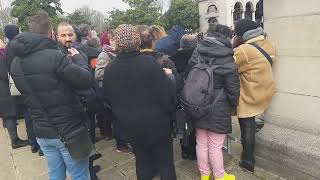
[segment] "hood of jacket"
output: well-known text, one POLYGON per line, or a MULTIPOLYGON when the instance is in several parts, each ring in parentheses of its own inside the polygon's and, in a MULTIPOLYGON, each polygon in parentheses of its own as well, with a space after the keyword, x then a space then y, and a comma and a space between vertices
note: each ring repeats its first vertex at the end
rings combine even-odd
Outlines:
POLYGON ((179 41, 180 43, 180 40, 185 33, 185 29, 181 26, 177 25, 175 25, 169 30, 168 34, 168 38, 169 37, 176 42, 178 42, 179 41))
POLYGON ((10 46, 8 47, 16 56, 21 57, 31 54, 35 52, 40 51, 46 49, 58 49, 57 43, 48 37, 44 35, 26 32, 22 33, 17 36, 10 42, 10 46))
POLYGON ((209 57, 220 57, 233 56, 233 51, 231 47, 231 43, 226 39, 212 37, 210 36, 206 36, 208 37, 204 37, 204 38, 199 44, 197 48, 198 52, 203 55, 209 57))
POLYGON ((247 33, 246 31, 242 37, 243 41, 245 42, 251 39, 258 37, 262 35, 267 36, 267 35, 264 31, 262 27, 259 27, 259 28, 247 31, 247 33))

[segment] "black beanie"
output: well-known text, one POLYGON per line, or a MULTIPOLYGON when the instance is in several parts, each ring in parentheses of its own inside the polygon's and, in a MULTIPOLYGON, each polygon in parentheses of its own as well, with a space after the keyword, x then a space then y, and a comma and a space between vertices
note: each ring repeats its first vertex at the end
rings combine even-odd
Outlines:
POLYGON ((12 40, 15 36, 19 34, 19 30, 18 26, 14 25, 7 25, 7 27, 6 25, 4 29, 5 37, 6 37, 10 40, 12 40))
POLYGON ((239 20, 235 25, 235 33, 237 36, 242 37, 247 31, 257 29, 259 26, 253 21, 246 19, 241 19, 243 20, 239 20))

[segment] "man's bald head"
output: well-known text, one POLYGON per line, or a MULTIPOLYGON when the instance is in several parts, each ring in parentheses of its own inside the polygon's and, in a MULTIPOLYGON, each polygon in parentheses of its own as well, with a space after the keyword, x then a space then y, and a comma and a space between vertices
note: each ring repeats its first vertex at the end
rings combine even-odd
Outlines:
POLYGON ((61 22, 58 26, 57 29, 57 39, 60 44, 68 48, 71 48, 74 42, 75 43, 76 41, 76 36, 75 32, 73 28, 69 23, 65 22, 61 22))

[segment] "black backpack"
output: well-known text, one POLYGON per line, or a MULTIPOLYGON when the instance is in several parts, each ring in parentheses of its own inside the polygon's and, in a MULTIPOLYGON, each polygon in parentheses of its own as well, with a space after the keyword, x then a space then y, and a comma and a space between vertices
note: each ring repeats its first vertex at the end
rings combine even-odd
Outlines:
POLYGON ((203 62, 199 61, 196 65, 192 67, 187 77, 181 96, 181 102, 184 109, 187 115, 188 115, 193 119, 199 119, 203 117, 212 111, 216 103, 219 99, 223 92, 222 88, 215 99, 214 90, 214 80, 213 82, 214 74, 214 70, 218 67, 212 64, 212 60, 210 64, 203 62))

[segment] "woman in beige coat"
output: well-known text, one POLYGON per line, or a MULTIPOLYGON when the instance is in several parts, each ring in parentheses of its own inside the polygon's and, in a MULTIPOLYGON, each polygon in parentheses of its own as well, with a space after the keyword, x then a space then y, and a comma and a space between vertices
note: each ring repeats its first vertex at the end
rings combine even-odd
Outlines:
POLYGON ((239 165, 244 169, 254 172, 254 154, 255 136, 256 128, 255 117, 263 113, 269 106, 275 91, 275 84, 272 71, 272 64, 275 59, 275 50, 267 38, 262 28, 260 27, 254 22, 250 20, 241 20, 236 23, 235 30, 236 37, 234 39, 234 44, 241 44, 234 49, 234 55, 235 63, 237 64, 240 77, 240 93, 239 104, 237 108, 237 117, 238 115, 241 131, 241 136, 243 151, 239 165), (267 55, 265 55, 260 51, 264 51, 267 55), (255 45, 262 49, 260 50, 255 45))

